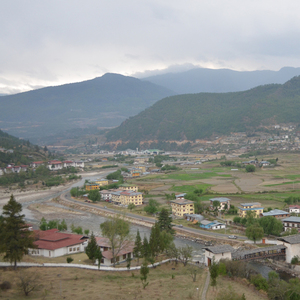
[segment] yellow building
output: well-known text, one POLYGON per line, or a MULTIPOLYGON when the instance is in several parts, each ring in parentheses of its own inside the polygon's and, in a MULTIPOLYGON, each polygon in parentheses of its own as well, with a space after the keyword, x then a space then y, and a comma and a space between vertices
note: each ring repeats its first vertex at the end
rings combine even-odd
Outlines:
POLYGON ((257 202, 252 202, 254 203, 241 203, 239 208, 238 206, 238 212, 240 217, 244 217, 243 218, 247 216, 247 213, 248 211, 255 212, 255 217, 259 217, 259 215, 263 213, 263 207, 261 207, 261 203, 257 202))
POLYGON ((87 190, 98 190, 100 189, 100 185, 96 183, 86 183, 85 188, 87 190))
POLYGON ((142 205, 143 203, 143 194, 139 192, 128 191, 124 191, 120 193, 120 200, 121 204, 126 205, 132 203, 135 205, 142 205))
POLYGON ((183 217, 186 214, 194 214, 194 202, 183 198, 182 198, 172 201, 171 202, 172 214, 179 217, 183 217))
POLYGON ((140 176, 142 172, 141 171, 140 169, 131 169, 130 174, 131 172, 132 177, 136 177, 140 176))
POLYGON ((145 173, 146 171, 146 166, 140 165, 139 165, 135 167, 137 168, 135 169, 140 169, 142 173, 145 173))
POLYGON ((134 185, 126 184, 127 183, 119 185, 119 188, 123 190, 128 190, 136 192, 138 192, 138 186, 134 185))
POLYGON ((100 186, 104 186, 108 185, 108 180, 106 179, 98 179, 94 182, 100 186))

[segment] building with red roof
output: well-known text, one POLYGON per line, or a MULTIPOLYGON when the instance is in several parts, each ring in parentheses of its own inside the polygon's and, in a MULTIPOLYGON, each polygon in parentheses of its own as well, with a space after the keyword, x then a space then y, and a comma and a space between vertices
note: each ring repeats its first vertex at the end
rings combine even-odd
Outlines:
POLYGON ((69 254, 84 252, 87 242, 88 237, 81 235, 64 233, 60 232, 56 229, 52 229, 44 231, 38 230, 34 230, 35 237, 36 239, 34 243, 37 248, 35 249, 30 249, 29 252, 30 255, 38 256, 51 257, 57 257, 69 254))

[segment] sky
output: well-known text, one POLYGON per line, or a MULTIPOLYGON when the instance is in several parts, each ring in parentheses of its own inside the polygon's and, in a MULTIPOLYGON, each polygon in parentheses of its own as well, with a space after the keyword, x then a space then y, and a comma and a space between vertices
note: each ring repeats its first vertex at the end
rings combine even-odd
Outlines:
POLYGON ((300 1, 296 0, 197 0, 87 0, 13 0, 7 1, 1 0, 0 21, 0 93, 15 93, 42 87, 82 81, 101 76, 108 72, 138 77, 143 77, 168 71, 174 72, 195 67, 211 68, 215 69, 224 68, 243 71, 260 70, 278 70, 285 66, 300 67, 300 1))

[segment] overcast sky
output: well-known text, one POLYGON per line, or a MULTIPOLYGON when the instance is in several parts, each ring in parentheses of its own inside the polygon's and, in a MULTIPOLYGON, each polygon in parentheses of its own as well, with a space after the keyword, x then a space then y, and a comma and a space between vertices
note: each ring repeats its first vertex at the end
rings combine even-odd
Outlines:
POLYGON ((170 70, 175 70, 179 66, 184 69, 192 65, 209 68, 227 68, 237 70, 277 70, 285 66, 300 67, 300 0, 197 0, 84 0, 12 0, 8 1, 2 0, 0 14, 0 93, 13 93, 39 87, 87 80, 111 72, 129 75, 154 70, 160 70, 173 66, 170 70))

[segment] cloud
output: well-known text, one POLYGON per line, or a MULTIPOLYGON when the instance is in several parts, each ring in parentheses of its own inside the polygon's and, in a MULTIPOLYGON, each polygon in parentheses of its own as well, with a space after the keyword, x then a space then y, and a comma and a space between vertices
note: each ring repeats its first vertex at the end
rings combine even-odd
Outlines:
POLYGON ((17 89, 23 90, 32 86, 52 85, 84 80, 100 76, 107 72, 113 72, 128 75, 165 69, 172 66, 171 70, 189 65, 216 68, 231 68, 237 70, 271 69, 275 70, 287 65, 296 67, 300 66, 299 45, 300 21, 298 15, 300 5, 298 1, 290 0, 283 2, 248 0, 181 1, 177 0, 136 0, 120 1, 88 0, 83 2, 78 0, 59 0, 31 1, 15 0, 3 2, 0 14, 0 62, 1 66, 0 93, 17 89))

